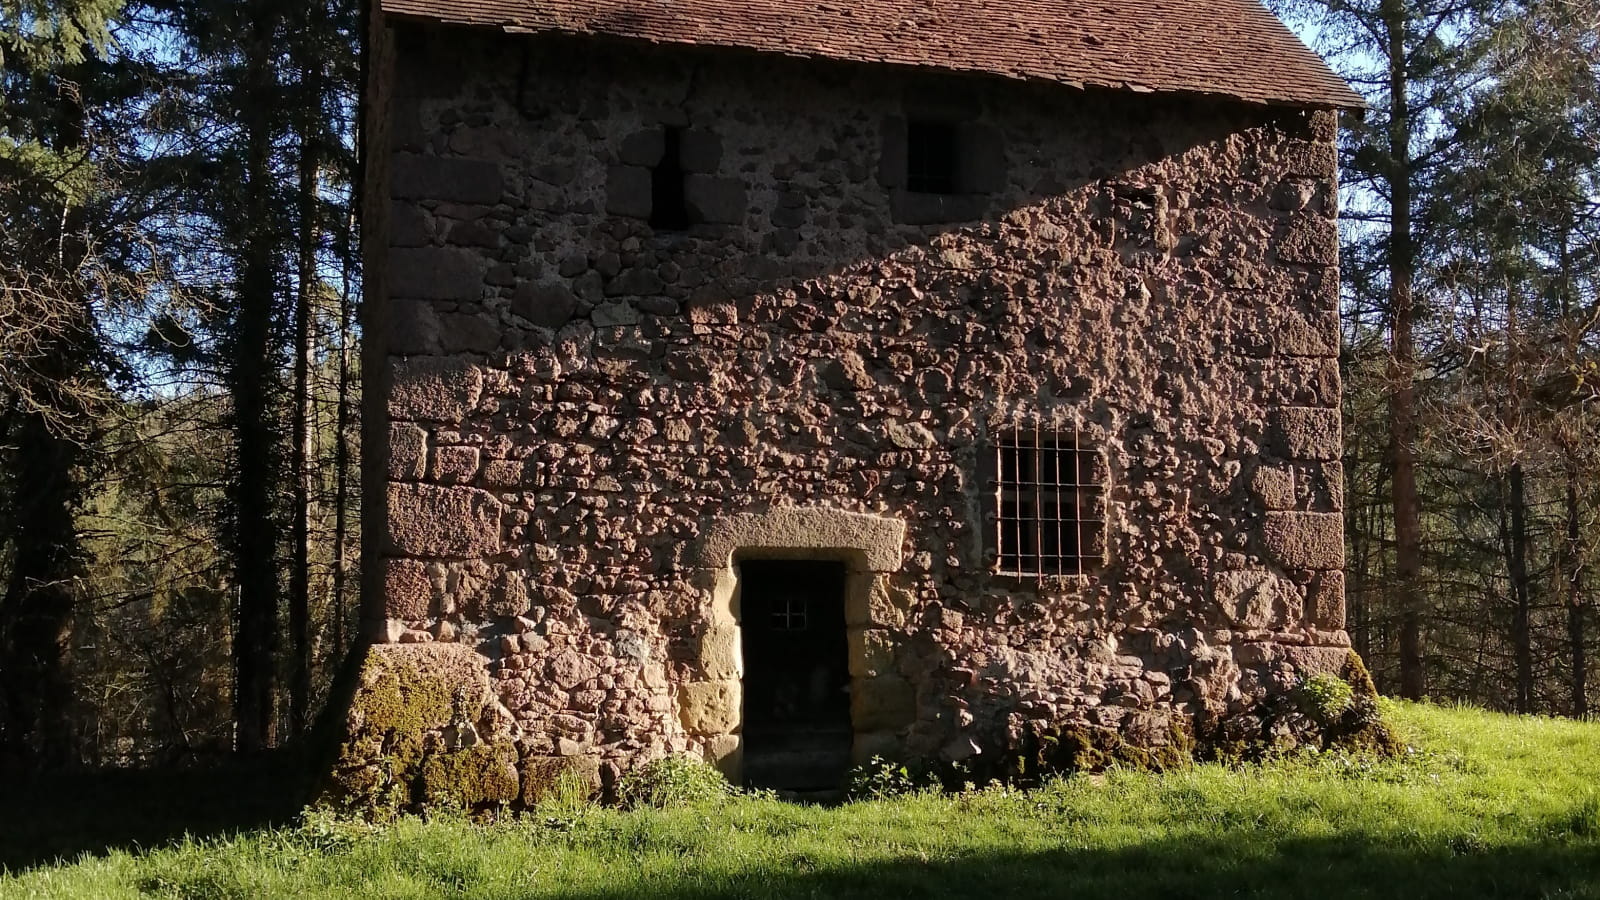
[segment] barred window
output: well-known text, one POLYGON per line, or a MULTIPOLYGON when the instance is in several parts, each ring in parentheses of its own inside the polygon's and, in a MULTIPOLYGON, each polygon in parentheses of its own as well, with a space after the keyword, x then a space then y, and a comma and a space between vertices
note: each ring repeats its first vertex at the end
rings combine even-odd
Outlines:
POLYGON ((1082 575, 1096 570, 1102 557, 1104 545, 1100 454, 1094 449, 1083 445, 1079 432, 1057 431, 1036 428, 1007 430, 996 435, 997 489, 996 547, 998 568, 1003 573, 1042 576, 1082 575))

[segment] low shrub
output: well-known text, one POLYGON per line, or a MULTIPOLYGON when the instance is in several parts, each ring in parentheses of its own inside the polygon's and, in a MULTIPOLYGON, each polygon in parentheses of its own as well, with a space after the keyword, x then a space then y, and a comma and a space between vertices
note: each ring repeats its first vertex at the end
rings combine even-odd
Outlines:
POLYGON ((849 773, 847 795, 850 800, 882 800, 902 796, 933 787, 938 782, 930 776, 913 770, 905 764, 893 762, 875 755, 866 763, 857 766, 849 773))
POLYGON ((625 808, 631 809, 643 807, 668 808, 702 804, 727 798, 738 792, 717 769, 701 760, 683 756, 661 758, 634 769, 619 780, 617 792, 619 802, 625 808))
POLYGON ((1337 722, 1350 708, 1356 694, 1351 684, 1338 676, 1328 673, 1321 673, 1304 680, 1297 689, 1299 702, 1304 710, 1325 724, 1337 722))

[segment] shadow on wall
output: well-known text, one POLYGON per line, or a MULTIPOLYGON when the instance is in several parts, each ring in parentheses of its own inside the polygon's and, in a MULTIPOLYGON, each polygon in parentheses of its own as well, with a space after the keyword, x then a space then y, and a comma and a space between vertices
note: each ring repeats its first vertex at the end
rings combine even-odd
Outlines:
POLYGON ((708 872, 674 865, 672 874, 613 891, 568 894, 569 900, 618 900, 647 897, 656 900, 731 900, 754 897, 880 900, 884 898, 1097 898, 1135 896, 1143 898, 1346 898, 1589 897, 1600 893, 1600 848, 1591 843, 1541 842, 1494 848, 1477 847, 1466 835, 1441 848, 1408 848, 1386 835, 1342 834, 1321 838, 1270 840, 1252 832, 1232 838, 1178 837, 1115 849, 1054 849, 1037 852, 973 854, 953 859, 905 859, 847 867, 819 868, 802 856, 779 861, 781 867, 708 872))

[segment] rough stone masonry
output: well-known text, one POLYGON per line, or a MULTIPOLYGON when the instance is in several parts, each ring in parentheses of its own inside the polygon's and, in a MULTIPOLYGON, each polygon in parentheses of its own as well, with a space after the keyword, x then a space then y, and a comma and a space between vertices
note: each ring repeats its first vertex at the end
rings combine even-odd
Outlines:
POLYGON ((372 413, 386 416, 381 621, 340 767, 345 785, 372 792, 423 770, 438 783, 470 768, 478 799, 535 801, 555 760, 597 778, 670 753, 699 755, 739 774, 741 677, 736 560, 749 554, 844 561, 854 754, 951 761, 1003 754, 1039 723, 1108 729, 1144 743, 1226 719, 1247 722, 1264 701, 1344 662, 1334 112, 719 51, 401 26, 389 110, 387 258, 371 336, 390 389, 372 413), (996 573, 985 463, 998 430, 1036 427, 1071 431, 1100 454, 1105 524, 1101 565, 1083 576, 1023 577, 996 573), (927 114, 958 124, 964 153, 960 190, 931 196, 906 188, 906 120, 927 114), (669 129, 675 133, 689 228, 668 232, 649 225, 669 129))

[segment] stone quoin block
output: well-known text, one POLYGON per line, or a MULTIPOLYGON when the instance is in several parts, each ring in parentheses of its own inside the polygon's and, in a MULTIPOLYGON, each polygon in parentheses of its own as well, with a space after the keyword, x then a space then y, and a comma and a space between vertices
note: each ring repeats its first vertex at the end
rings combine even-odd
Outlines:
POLYGON ((718 172, 722 161, 723 149, 721 138, 714 132, 706 129, 694 128, 685 130, 681 133, 680 146, 680 162, 685 172, 701 174, 714 174, 718 172))
POLYGON ((1300 460, 1336 460, 1342 455, 1341 414, 1338 408, 1294 407, 1282 407, 1273 412, 1274 450, 1285 458, 1300 460))
POLYGON ((606 211, 611 215, 642 219, 649 219, 653 208, 652 179, 651 171, 641 166, 614 166, 610 168, 606 188, 606 211))
POLYGON ((1329 141, 1291 141, 1283 145, 1281 152, 1284 171, 1290 176, 1329 179, 1337 172, 1337 148, 1329 141))
POLYGON ((425 564, 419 561, 406 559, 389 559, 384 564, 384 589, 385 613, 388 618, 415 621, 425 619, 432 615, 435 602, 435 590, 425 564))
POLYGON ((633 133, 624 138, 618 151, 618 160, 626 166, 651 167, 658 165, 663 158, 665 147, 665 136, 662 129, 656 128, 633 133))
POLYGON ((497 203, 501 198, 504 183, 500 167, 496 162, 401 153, 392 158, 391 185, 395 197, 407 199, 448 201, 456 203, 486 205, 497 203))
POLYGON ((1277 311, 1272 323, 1272 339, 1275 352, 1279 355, 1324 358, 1336 358, 1339 354, 1341 338, 1336 310, 1330 308, 1309 314, 1305 314, 1292 310, 1277 311))
POLYGON ((685 202, 689 210, 691 220, 711 224, 723 224, 734 225, 743 223, 748 211, 748 205, 745 183, 738 179, 695 174, 691 174, 685 180, 685 202))
POLYGON ((851 697, 851 722, 858 732, 891 731, 911 725, 916 719, 916 689, 907 679, 895 675, 884 675, 876 677, 856 679, 853 683, 851 697))
POLYGON ((431 355, 439 352, 442 324, 432 301, 396 300, 391 302, 387 343, 389 352, 396 355, 431 355))
POLYGON ((387 517, 388 546, 399 555, 433 558, 466 558, 487 556, 499 552, 501 504, 488 492, 468 487, 440 487, 431 485, 394 483, 389 486, 387 517))
POLYGON ((879 629, 851 628, 847 630, 847 651, 850 674, 858 679, 893 674, 894 662, 894 641, 888 632, 879 629))
POLYGON ((504 331, 497 316, 487 312, 472 313, 447 313, 440 315, 439 340, 440 351, 446 355, 460 353, 491 354, 499 349, 504 331))
POLYGON ((1313 579, 1308 588, 1305 606, 1306 628, 1319 631, 1340 631, 1344 629, 1346 620, 1345 577, 1341 570, 1319 572, 1313 579))
POLYGON ((684 730, 694 735, 716 735, 730 733, 738 727, 740 715, 741 685, 736 681, 704 681, 686 683, 679 686, 677 694, 680 721, 684 730))
POLYGON ((454 484, 470 482, 476 478, 479 469, 480 451, 477 447, 459 446, 436 447, 433 455, 430 476, 431 480, 446 484, 454 484))
POLYGON ((488 265, 481 255, 469 249, 453 248, 418 247, 391 249, 388 260, 388 287, 395 298, 426 300, 474 300, 483 296, 484 280, 488 265))
POLYGON ((1336 266, 1338 262, 1337 228, 1334 219, 1308 213, 1298 213, 1291 216, 1283 226, 1277 238, 1277 253, 1279 259, 1287 262, 1321 266, 1336 266))
POLYGON ((390 479, 396 481, 419 481, 426 477, 428 432, 422 428, 408 423, 391 423, 389 431, 388 471, 390 479))
POLYGON ((1300 589, 1292 582, 1278 574, 1264 570, 1220 571, 1214 578, 1213 597, 1229 628, 1247 631, 1274 630, 1282 628, 1298 617, 1302 603, 1300 589))
POLYGON ((1263 543, 1270 557, 1280 565, 1290 569, 1333 570, 1342 569, 1344 561, 1343 516, 1339 513, 1303 512, 1268 512, 1261 530, 1263 543))
POLYGON ((459 423, 476 408, 483 389, 483 375, 481 370, 469 360, 459 357, 418 357, 392 361, 392 383, 387 411, 392 419, 459 423))
POLYGON ((1294 474, 1291 470, 1275 466, 1262 465, 1251 475, 1251 493, 1266 510, 1286 510, 1295 508, 1296 500, 1294 474))

